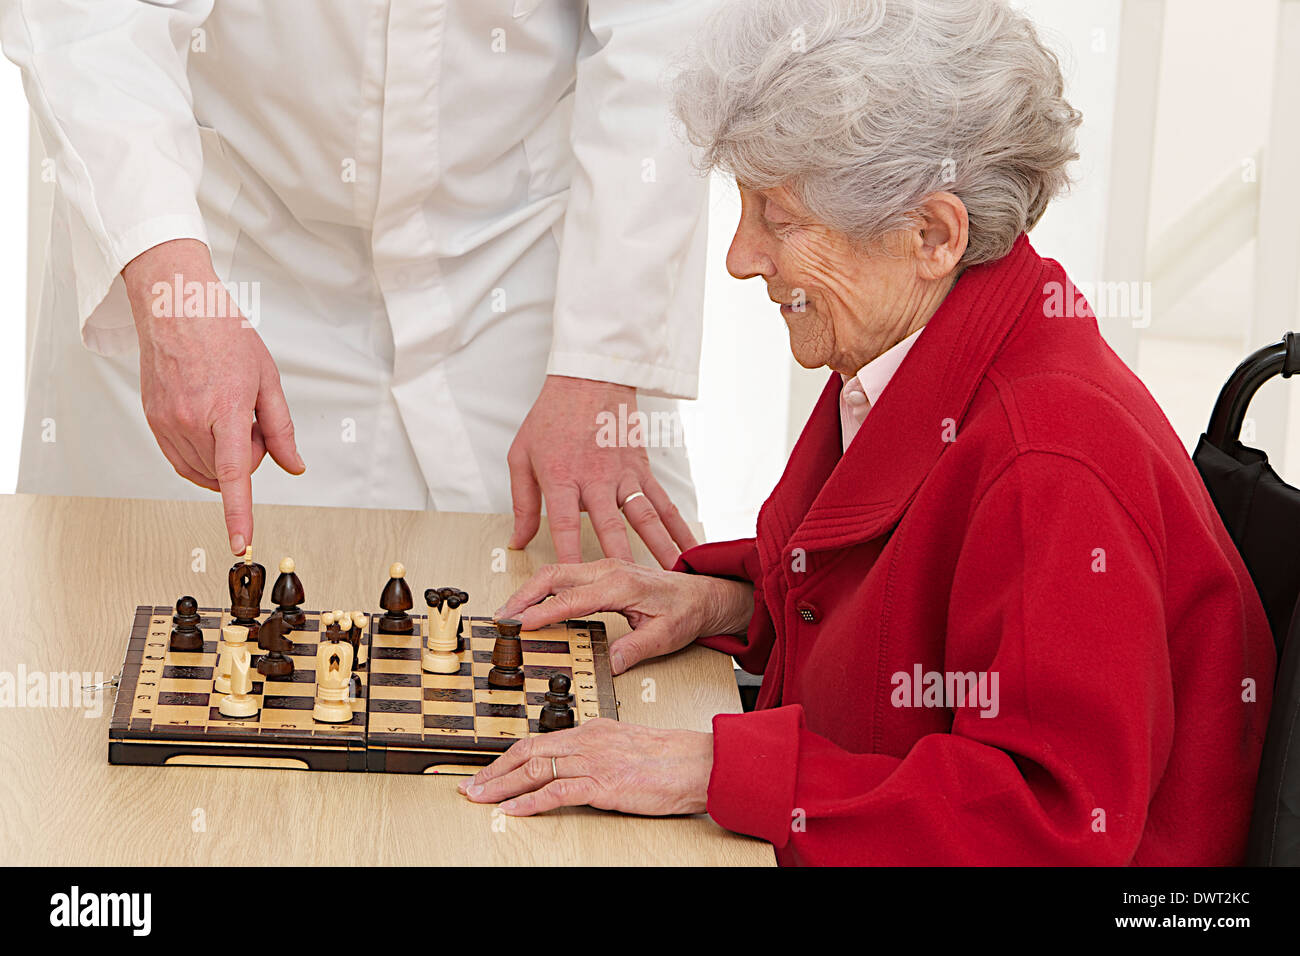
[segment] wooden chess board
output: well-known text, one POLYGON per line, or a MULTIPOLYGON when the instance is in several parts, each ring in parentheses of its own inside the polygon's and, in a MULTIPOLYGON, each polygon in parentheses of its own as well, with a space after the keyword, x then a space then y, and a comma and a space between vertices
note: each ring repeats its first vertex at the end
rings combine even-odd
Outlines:
MULTIPOLYGON (((255 672, 252 693, 260 704, 256 716, 240 719, 221 716, 213 683, 221 627, 231 621, 229 611, 202 607, 203 650, 187 653, 168 649, 174 608, 138 606, 126 652, 109 733, 109 763, 117 764, 232 766, 415 773, 468 773, 492 760, 517 740, 535 732, 548 679, 558 673, 571 677, 575 722, 618 717, 604 625, 596 621, 570 621, 521 635, 525 690, 499 691, 486 686, 496 632, 489 619, 465 616, 459 673, 447 675, 425 673, 420 666, 427 616, 415 614, 415 633, 408 635, 383 634, 376 627, 379 615, 373 615, 361 639, 367 662, 356 669, 363 683, 351 724, 327 724, 312 719, 320 612, 307 611, 305 626, 292 631, 294 674, 272 681, 255 672)), ((253 647, 253 667, 262 655, 253 647)))

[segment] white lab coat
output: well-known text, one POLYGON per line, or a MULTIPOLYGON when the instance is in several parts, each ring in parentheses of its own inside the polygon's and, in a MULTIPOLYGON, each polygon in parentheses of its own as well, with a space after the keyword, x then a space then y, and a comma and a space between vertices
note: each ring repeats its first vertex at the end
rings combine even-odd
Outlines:
MULTIPOLYGON (((711 4, 684 0, 0 0, 3 52, 18 65, 51 162, 55 188, 48 260, 32 350, 19 491, 147 497, 211 497, 173 474, 146 425, 140 402, 135 332, 119 270, 133 257, 163 240, 190 237, 209 243, 218 275, 237 287, 280 371, 308 473, 294 479, 268 460, 254 477, 255 501, 504 512, 510 509, 505 452, 548 372, 636 385, 643 409, 663 411, 697 392, 707 191, 668 115, 664 70, 711 4)), ((654 471, 685 513, 695 510, 684 448, 651 448, 654 471)))

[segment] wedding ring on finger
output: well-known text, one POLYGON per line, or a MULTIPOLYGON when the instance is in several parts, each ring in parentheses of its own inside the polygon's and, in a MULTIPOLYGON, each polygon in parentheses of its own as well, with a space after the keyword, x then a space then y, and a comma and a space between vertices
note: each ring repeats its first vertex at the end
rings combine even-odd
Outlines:
POLYGON ((620 509, 625 510, 627 505, 632 501, 639 497, 646 497, 643 491, 638 490, 627 496, 620 505, 620 509))

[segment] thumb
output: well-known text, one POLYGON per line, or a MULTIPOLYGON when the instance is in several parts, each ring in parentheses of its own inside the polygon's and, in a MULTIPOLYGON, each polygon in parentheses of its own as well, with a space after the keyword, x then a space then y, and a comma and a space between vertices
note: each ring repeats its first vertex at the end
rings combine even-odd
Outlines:
POLYGON ((257 419, 266 450, 281 468, 293 475, 303 474, 306 467, 296 447, 294 426, 274 362, 267 356, 260 384, 256 407, 257 419))

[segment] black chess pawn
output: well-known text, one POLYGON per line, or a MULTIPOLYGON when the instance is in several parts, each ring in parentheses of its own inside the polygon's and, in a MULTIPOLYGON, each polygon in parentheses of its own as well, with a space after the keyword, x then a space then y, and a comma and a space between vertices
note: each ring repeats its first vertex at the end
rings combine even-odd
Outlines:
POLYGON ((286 655, 293 649, 293 641, 287 636, 291 630, 278 610, 271 613, 258 630, 258 647, 266 652, 257 662, 257 670, 266 678, 285 678, 293 674, 294 667, 293 660, 286 655))
POLYGON ((180 598, 176 603, 176 612, 173 617, 174 627, 171 632, 169 646, 171 650, 182 652, 202 651, 204 641, 200 625, 201 617, 198 611, 197 601, 194 597, 187 595, 180 598))
POLYGON ((280 562, 279 569, 280 573, 273 587, 271 599, 281 612, 286 623, 293 629, 301 629, 306 624, 306 617, 301 608, 305 595, 301 581, 296 573, 294 560, 290 557, 286 557, 280 562))
POLYGON ((492 654, 492 667, 489 672, 487 680, 489 688, 503 690, 522 690, 524 686, 524 674, 522 666, 522 649, 519 637, 522 625, 520 621, 512 619, 496 621, 497 635, 492 654))
POLYGON ((349 698, 355 700, 361 698, 363 693, 361 678, 359 674, 354 671, 351 674, 349 680, 349 698))
POLYGON ((404 579, 405 569, 401 563, 395 563, 390 566, 390 579, 381 594, 380 605, 386 613, 378 621, 378 630, 383 633, 398 634, 411 634, 414 629, 414 620, 407 612, 414 606, 413 599, 409 586, 404 579))
POLYGON ((550 678, 548 691, 539 717, 538 726, 539 732, 548 732, 574 727, 575 717, 572 707, 573 699, 570 693, 571 682, 568 676, 557 673, 550 678))
POLYGON ((228 583, 231 601, 232 623, 251 627, 261 613, 260 604, 264 588, 266 571, 263 565, 253 562, 251 546, 247 546, 242 560, 233 565, 228 574, 228 583))

